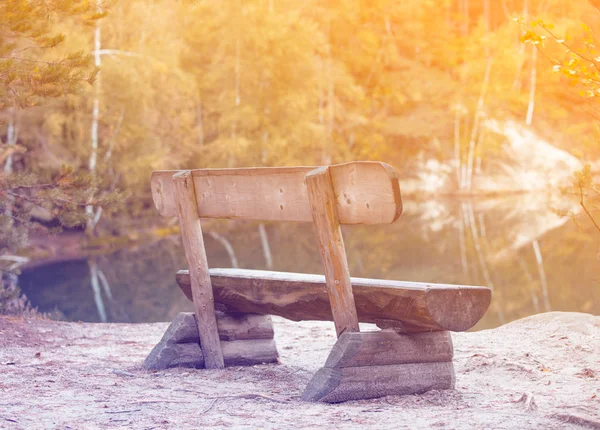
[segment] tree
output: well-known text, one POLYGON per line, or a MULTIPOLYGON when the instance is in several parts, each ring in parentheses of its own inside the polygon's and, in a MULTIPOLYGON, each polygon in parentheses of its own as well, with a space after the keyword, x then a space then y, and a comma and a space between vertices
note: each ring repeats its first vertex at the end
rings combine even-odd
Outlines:
MULTIPOLYGON (((560 74, 580 96, 580 101, 587 113, 597 120, 600 120, 600 110, 597 106, 600 95, 600 52, 597 47, 597 37, 588 25, 582 24, 577 31, 567 31, 564 27, 557 30, 555 25, 541 19, 536 19, 530 23, 520 20, 523 31, 521 41, 526 44, 531 44, 537 51, 541 52, 545 59, 551 63, 553 71, 560 74)), ((582 170, 575 172, 572 185, 563 188, 562 192, 577 199, 582 211, 596 230, 600 233, 600 227, 593 214, 599 207, 600 192, 593 178, 590 164, 586 164, 582 170)), ((589 2, 597 14, 600 9, 600 1, 590 0, 589 2)), ((593 143, 596 148, 598 143, 593 143)))
MULTIPOLYGON (((25 152, 26 148, 18 143, 16 119, 23 109, 30 109, 54 99, 77 93, 85 85, 92 83, 97 72, 91 65, 91 57, 78 51, 56 55, 66 36, 54 30, 56 22, 75 18, 83 23, 89 23, 104 17, 93 9, 87 1, 31 0, 8 0, 0 4, 0 111, 4 111, 7 124, 6 144, 0 147, 0 163, 3 167, 0 176, 0 267, 4 279, 8 276, 8 286, 15 292, 11 276, 3 273, 14 270, 26 259, 12 254, 25 245, 30 229, 42 226, 31 219, 32 210, 39 208, 52 213, 66 226, 83 222, 80 207, 94 187, 93 182, 69 169, 64 169, 53 178, 40 178, 32 172, 26 173, 14 173, 14 155, 25 152)), ((93 204, 105 204, 99 199, 93 204)))
POLYGON ((77 92, 84 82, 92 83, 97 70, 90 68, 91 56, 78 51, 59 57, 54 56, 55 48, 64 42, 65 36, 55 31, 53 27, 57 21, 87 15, 82 18, 88 22, 102 18, 104 14, 93 14, 88 1, 76 0, 67 2, 56 0, 7 0, 0 5, 0 109, 26 108, 38 105, 48 100, 77 92))

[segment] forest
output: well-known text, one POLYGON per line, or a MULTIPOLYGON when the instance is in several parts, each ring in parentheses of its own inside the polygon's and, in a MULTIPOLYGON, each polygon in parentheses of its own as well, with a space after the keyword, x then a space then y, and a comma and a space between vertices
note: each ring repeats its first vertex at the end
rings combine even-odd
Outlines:
MULTIPOLYGON (((420 256, 397 254, 403 240, 428 244, 434 234, 457 235, 456 242, 432 248, 439 259, 456 254, 449 280, 496 286, 512 284, 526 288, 498 293, 510 304, 498 312, 498 325, 523 299, 549 311, 548 281, 543 259, 583 258, 595 264, 594 177, 598 164, 598 109, 600 57, 594 39, 600 32, 600 12, 596 1, 520 0, 460 0, 354 1, 236 0, 231 2, 158 0, 106 1, 8 0, 0 4, 0 251, 3 286, 0 303, 6 312, 25 306, 18 298, 18 286, 44 282, 46 266, 54 274, 69 270, 55 264, 85 261, 85 268, 75 267, 96 310, 67 314, 70 319, 153 320, 165 315, 145 306, 134 316, 130 310, 107 312, 102 301, 139 288, 131 285, 115 286, 128 270, 138 274, 158 261, 183 266, 181 252, 163 249, 177 246, 178 228, 175 222, 158 218, 151 196, 149 177, 154 170, 218 167, 325 165, 357 160, 379 160, 391 164, 399 174, 407 212, 406 225, 390 243, 389 232, 360 227, 346 236, 352 273, 390 276, 398 272, 417 278, 443 278, 441 267, 417 270, 420 256), (543 199, 541 211, 567 216, 525 239, 488 222, 493 209, 505 215, 510 200, 488 210, 484 198, 513 195, 522 202, 543 199), (447 201, 452 217, 431 206, 434 201, 447 201), (138 254, 132 261, 118 256, 129 249, 138 254), (495 239, 485 231, 500 230, 495 239)), ((318 271, 309 227, 222 222, 208 223, 205 232, 219 264, 318 271)), ((571 301, 572 290, 566 287, 554 293, 559 303, 571 301)), ((173 284, 171 265, 155 284, 173 284)), ((594 309, 588 300, 572 305, 579 310, 594 309)), ((70 287, 67 281, 55 294, 67 296, 70 287)), ((522 212, 516 217, 521 224, 533 224, 522 212)), ((563 272, 549 282, 567 278, 563 272)))
POLYGON ((0 429, 184 429, 188 428, 349 429, 447 428, 466 429, 599 429, 600 262, 600 0, 0 0, 0 429))

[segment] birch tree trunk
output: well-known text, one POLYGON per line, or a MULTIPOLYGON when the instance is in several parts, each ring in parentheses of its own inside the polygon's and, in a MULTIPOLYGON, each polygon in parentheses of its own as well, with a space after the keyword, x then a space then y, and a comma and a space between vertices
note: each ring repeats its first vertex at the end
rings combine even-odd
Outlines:
POLYGON ((265 260, 267 268, 270 270, 273 268, 273 261, 267 232, 265 227, 263 223, 260 223, 258 228, 262 247, 265 260))
POLYGON ((487 235, 485 223, 485 221, 482 213, 479 213, 478 216, 479 225, 479 229, 481 237, 485 238, 487 235))
MULTIPOLYGON (((95 177, 97 164, 99 141, 98 135, 99 121, 99 103, 101 79, 101 73, 99 72, 94 83, 94 94, 92 115, 91 138, 91 151, 89 159, 89 172, 93 180, 95 177)), ((94 35, 94 63, 97 68, 101 68, 101 24, 102 20, 97 20, 94 35)), ((86 229, 92 235, 101 215, 101 207, 94 211, 94 206, 90 204, 86 206, 86 213, 88 218, 86 229)), ((98 11, 101 12, 101 3, 99 0, 98 5, 98 11)), ((93 194, 90 198, 93 199, 93 194)))
POLYGON ((532 44, 532 59, 530 80, 530 84, 529 101, 526 119, 526 124, 531 127, 535 105, 536 88, 537 76, 537 47, 532 44))
POLYGON ((547 312, 551 311, 551 306, 549 298, 548 286, 547 282, 546 273, 544 267, 543 257, 537 238, 532 243, 535 255, 539 273, 541 286, 542 290, 542 295, 545 311, 547 312))
MULTIPOLYGON (((534 279, 531 273, 523 260, 524 259, 517 256, 517 260, 527 279, 529 281, 530 285, 534 283, 534 279)), ((535 313, 539 313, 539 299, 536 292, 534 288, 529 288, 534 309, 535 313)))
POLYGON ((112 300, 113 298, 112 293, 109 282, 108 281, 103 271, 99 268, 98 269, 98 278, 100 281, 102 285, 104 292, 106 295, 108 299, 112 300))
POLYGON ((217 241, 225 248, 230 260, 232 268, 238 268, 239 266, 236 254, 230 242, 223 236, 213 231, 212 230, 209 234, 213 239, 217 241))
POLYGON ((479 235, 477 228, 476 221, 472 204, 468 203, 468 208, 469 222, 474 243, 476 251, 479 261, 483 276, 486 283, 486 286, 493 290, 495 287, 490 275, 489 270, 487 266, 481 245, 479 235))
POLYGON ((456 108, 454 126, 454 155, 456 166, 457 185, 460 186, 462 173, 461 168, 461 162, 460 139, 460 112, 459 105, 457 105, 456 108))
MULTIPOLYGON (((12 146, 16 145, 18 138, 18 128, 16 122, 15 110, 12 107, 9 111, 9 117, 7 129, 7 145, 12 146)), ((7 196, 7 202, 5 212, 8 218, 11 225, 12 225, 12 221, 14 197, 10 196, 7 196)), ((9 153, 4 166, 4 174, 9 175, 13 173, 13 154, 9 153)))
MULTIPOLYGON (((495 287, 483 252, 474 214, 473 206, 471 202, 468 202, 468 208, 469 222, 476 251, 479 261, 482 273, 487 287, 494 291, 495 287)), ((495 292, 496 298, 494 305, 500 324, 505 324, 505 317, 501 307, 500 306, 500 297, 498 297, 498 292, 495 292)))
MULTIPOLYGON (((92 115, 91 138, 91 151, 89 159, 89 172, 93 180, 96 175, 99 141, 98 133, 99 123, 99 103, 101 79, 101 74, 99 72, 94 83, 94 94, 92 115)), ((96 305, 101 322, 107 322, 107 317, 101 291, 97 263, 93 257, 88 260, 88 265, 90 272, 90 280, 96 305)), ((102 208, 98 207, 95 211, 93 204, 88 204, 85 209, 87 217, 86 230, 87 234, 93 234, 102 214, 102 208)), ((97 20, 94 35, 94 63, 97 68, 101 68, 101 24, 102 20, 97 20)), ((99 0, 97 6, 98 13, 102 11, 102 5, 100 0, 99 0)), ((94 198, 92 193, 90 200, 94 198)))
POLYGON ((96 261, 93 258, 88 260, 88 264, 90 271, 90 280, 92 288, 94 295, 94 299, 100 320, 102 322, 107 322, 107 316, 103 300, 102 295, 101 289, 99 281, 98 269, 96 261))
POLYGON ((484 78, 477 107, 474 118, 469 144, 467 159, 466 176, 463 189, 470 192, 472 188, 473 171, 475 151, 476 141, 479 136, 480 120, 483 109, 491 72, 493 61, 493 57, 489 57, 487 63, 484 78))
MULTIPOLYGON (((18 130, 16 125, 16 121, 14 109, 12 107, 9 111, 9 116, 7 128, 7 140, 6 144, 10 146, 14 146, 16 144, 18 136, 18 130)), ((5 174, 12 174, 13 170, 13 158, 12 154, 9 154, 5 162, 4 171, 5 174)))
POLYGON ((469 272, 467 254, 466 250, 465 231, 465 215, 463 207, 463 203, 460 204, 459 211, 459 242, 461 255, 461 259, 462 269, 465 276, 465 281, 468 281, 469 272))

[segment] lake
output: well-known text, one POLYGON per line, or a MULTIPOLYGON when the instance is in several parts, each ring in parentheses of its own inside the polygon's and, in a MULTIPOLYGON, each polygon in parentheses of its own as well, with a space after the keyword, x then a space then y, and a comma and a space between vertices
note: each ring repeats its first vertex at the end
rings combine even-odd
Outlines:
MULTIPOLYGON (((453 284, 486 285, 493 289, 492 305, 474 330, 492 328, 526 316, 545 311, 573 311, 600 314, 600 272, 598 232, 590 228, 583 218, 578 222, 555 215, 555 206, 564 204, 564 199, 536 193, 491 198, 461 199, 454 197, 404 198, 404 213, 395 224, 376 226, 345 226, 343 230, 351 276, 453 284)), ((179 311, 191 311, 192 307, 175 283, 175 271, 186 267, 179 237, 170 237, 149 245, 119 251, 95 259, 110 285, 110 290, 100 288, 95 294, 90 284, 89 267, 85 260, 51 265, 24 272, 20 279, 20 286, 35 307, 56 317, 74 321, 100 321, 99 304, 110 322, 153 322, 171 320, 179 311)), ((210 267, 232 267, 231 251, 240 268, 267 269, 267 262, 262 244, 259 222, 212 220, 203 225, 210 267)), ((271 249, 273 270, 323 273, 312 225, 304 223, 265 223, 262 227, 271 249)))

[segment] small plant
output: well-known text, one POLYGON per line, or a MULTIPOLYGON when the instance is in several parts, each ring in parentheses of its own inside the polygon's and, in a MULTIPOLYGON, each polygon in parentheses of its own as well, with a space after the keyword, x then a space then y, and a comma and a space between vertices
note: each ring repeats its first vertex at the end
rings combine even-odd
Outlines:
POLYGON ((10 273, 2 272, 0 280, 0 314, 5 315, 15 315, 34 314, 37 312, 31 306, 26 296, 21 293, 16 281, 16 276, 10 273))

